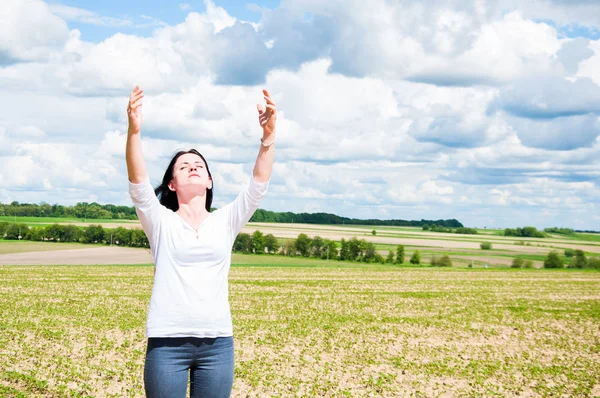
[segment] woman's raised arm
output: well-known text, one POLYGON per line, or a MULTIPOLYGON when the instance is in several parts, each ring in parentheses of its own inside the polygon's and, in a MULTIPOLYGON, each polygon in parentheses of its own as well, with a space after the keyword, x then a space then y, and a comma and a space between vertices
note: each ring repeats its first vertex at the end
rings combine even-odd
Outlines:
POLYGON ((143 91, 136 85, 130 96, 127 109, 128 117, 128 128, 126 148, 126 160, 129 182, 136 184, 144 182, 147 177, 146 165, 143 157, 140 134, 142 119, 142 107, 143 91))
POLYGON ((270 178, 274 160, 274 151, 275 131, 277 115, 277 111, 276 106, 267 90, 262 90, 266 104, 261 104, 257 105, 260 126, 263 128, 263 136, 261 140, 260 148, 254 168, 253 173, 254 179, 258 182, 267 182, 270 178))

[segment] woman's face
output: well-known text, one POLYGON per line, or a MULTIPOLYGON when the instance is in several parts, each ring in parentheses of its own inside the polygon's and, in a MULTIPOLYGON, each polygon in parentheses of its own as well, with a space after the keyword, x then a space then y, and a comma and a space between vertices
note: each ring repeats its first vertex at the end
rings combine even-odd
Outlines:
POLYGON ((205 191, 212 188, 212 181, 208 173, 205 162, 197 155, 192 153, 188 153, 180 156, 177 160, 173 169, 173 178, 169 185, 170 189, 178 193, 184 193, 204 194, 205 191))

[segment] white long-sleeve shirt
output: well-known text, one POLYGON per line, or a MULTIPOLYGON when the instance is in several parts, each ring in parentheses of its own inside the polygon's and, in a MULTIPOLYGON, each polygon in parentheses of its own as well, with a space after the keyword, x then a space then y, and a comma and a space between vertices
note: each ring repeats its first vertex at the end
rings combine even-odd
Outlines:
POLYGON ((232 336, 233 332, 228 295, 228 275, 231 262, 231 250, 237 235, 258 207, 260 201, 267 191, 268 182, 262 183, 256 182, 252 176, 249 183, 233 202, 209 214, 197 231, 181 217, 160 204, 149 181, 138 184, 129 183, 129 191, 143 228, 148 238, 155 263, 154 282, 149 306, 146 330, 146 337, 223 337, 232 336))

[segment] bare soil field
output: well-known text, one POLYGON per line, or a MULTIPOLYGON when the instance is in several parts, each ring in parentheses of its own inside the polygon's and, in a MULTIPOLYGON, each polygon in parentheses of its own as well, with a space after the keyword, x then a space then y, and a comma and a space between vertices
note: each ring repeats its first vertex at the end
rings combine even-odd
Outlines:
MULTIPOLYGON (((233 317, 236 358, 233 397, 466 397, 479 396, 526 397, 597 396, 600 392, 600 273, 569 270, 520 270, 412 269, 381 266, 377 268, 234 267, 230 274, 230 299, 233 317)), ((103 266, 0 267, 0 397, 143 397, 144 326, 154 270, 150 266, 103 266)))
POLYGON ((113 246, 100 246, 88 247, 81 245, 83 247, 76 249, 61 249, 61 243, 48 243, 56 248, 52 251, 20 252, 21 253, 0 254, 0 265, 85 265, 108 264, 146 264, 153 263, 153 259, 151 254, 147 249, 128 248, 113 246))
POLYGON ((89 245, 77 243, 62 243, 58 246, 53 242, 43 242, 21 241, 8 241, 0 240, 0 255, 9 253, 28 252, 40 252, 72 249, 93 248, 98 247, 95 245, 89 245))

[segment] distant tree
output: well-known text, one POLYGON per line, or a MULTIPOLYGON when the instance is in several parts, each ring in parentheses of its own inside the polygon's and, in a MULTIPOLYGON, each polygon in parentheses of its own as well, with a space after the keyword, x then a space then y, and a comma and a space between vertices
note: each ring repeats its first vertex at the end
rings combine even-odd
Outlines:
POLYGON ((524 261, 523 268, 533 268, 533 261, 529 259, 528 259, 524 261))
MULTIPOLYGON (((61 241, 66 242, 78 242, 83 232, 81 229, 73 225, 65 225, 63 230, 63 234, 61 238, 61 241)), ((126 230, 129 231, 131 230, 126 230)))
POLYGON ((437 262, 437 266, 444 267, 452 267, 452 262, 449 256, 445 255, 444 254, 437 262))
POLYGON ((341 246, 339 256, 340 260, 345 261, 351 260, 350 259, 349 245, 348 243, 343 237, 341 240, 341 246))
POLYGON ((477 230, 474 228, 458 227, 454 232, 458 234, 478 234, 477 230))
POLYGON ((253 240, 250 234, 244 233, 239 233, 234 241, 233 250, 234 251, 248 254, 253 252, 254 246, 253 240))
POLYGON ((492 248, 492 243, 490 242, 483 242, 480 244, 480 248, 483 250, 491 250, 492 248))
POLYGON ((410 261, 411 264, 420 264, 421 260, 420 253, 418 250, 414 252, 409 261, 410 261))
POLYGON ((329 240, 325 240, 324 243, 324 248, 322 256, 323 259, 336 259, 338 255, 337 245, 335 241, 329 240))
POLYGON ((312 256, 319 258, 322 256, 324 249, 324 241, 320 236, 316 236, 311 239, 310 245, 311 251, 312 256))
POLYGON ((37 227, 33 226, 35 227, 31 227, 25 235, 24 239, 34 241, 41 241, 45 240, 46 228, 37 226, 37 227))
POLYGON ((525 261, 523 258, 517 257, 515 258, 514 258, 512 263, 511 268, 523 268, 524 266, 525 261))
POLYGON ((375 263, 385 264, 385 260, 383 256, 382 257, 379 253, 375 253, 374 260, 375 263))
POLYGON ((371 233, 372 233, 373 236, 376 236, 377 233, 375 229, 373 229, 371 233))
POLYGON ((262 232, 256 229, 252 236, 252 240, 253 252, 257 254, 264 254, 265 252, 265 238, 262 232))
POLYGON ((375 256, 377 255, 375 245, 371 242, 366 242, 365 240, 365 248, 363 257, 363 261, 368 263, 377 262, 378 262, 378 258, 375 256))
POLYGON ((301 233, 296 240, 295 245, 297 251, 301 256, 305 257, 309 257, 310 253, 310 248, 311 240, 306 234, 302 233, 301 233))
POLYGON ((405 260, 405 249, 403 245, 398 245, 396 249, 396 264, 403 264, 405 260))
POLYGON ((360 257, 362 253, 361 243, 356 237, 352 237, 348 242, 349 260, 354 261, 355 261, 360 257))
POLYGON ((592 257, 594 258, 590 258, 587 263, 586 268, 595 269, 600 269, 600 257, 592 257))
POLYGON ((574 233, 575 233, 573 229, 565 228, 560 228, 555 227, 551 228, 545 228, 544 231, 548 233, 553 233, 563 235, 574 235, 574 233))
POLYGON ((90 225, 86 227, 83 235, 83 239, 85 243, 102 243, 105 239, 105 233, 104 228, 100 225, 90 225))
POLYGON ((29 230, 29 228, 26 224, 18 223, 12 223, 14 224, 9 224, 9 225, 6 231, 5 239, 10 240, 14 240, 23 239, 26 235, 29 230))
POLYGON ((424 231, 428 231, 430 230, 430 226, 428 224, 424 224, 422 228, 424 231))
POLYGON ((291 257, 296 256, 297 252, 295 244, 296 241, 293 239, 288 239, 284 244, 282 250, 284 255, 289 256, 291 257))
POLYGON ((5 235, 8 228, 9 224, 8 222, 0 222, 0 239, 4 238, 4 234, 5 235))
POLYGON ((575 250, 575 254, 573 258, 571 260, 569 264, 569 268, 586 268, 588 260, 587 259, 584 252, 581 250, 575 250))
POLYGON ((45 229, 46 238, 50 240, 57 241, 61 241, 64 234, 64 225, 57 224, 48 225, 45 229))
POLYGON ((561 258, 560 260, 559 254, 555 251, 550 251, 544 261, 544 268, 563 268, 563 264, 561 258))
POLYGON ((568 248, 564 250, 564 253, 565 257, 571 258, 572 257, 575 255, 575 251, 572 249, 568 248))
POLYGON ((514 229, 506 228, 503 235, 507 236, 532 237, 543 238, 546 236, 544 232, 538 231, 535 227, 528 226, 514 229))
POLYGON ((386 259, 386 263, 392 264, 393 262, 394 264, 394 252, 393 250, 389 250, 388 255, 386 259))
POLYGON ((131 243, 132 234, 132 230, 121 227, 117 227, 114 232, 113 241, 116 244, 120 246, 129 246, 131 243))
POLYGON ((269 254, 271 254, 276 253, 279 249, 279 244, 277 240, 274 236, 273 234, 268 234, 264 237, 265 241, 265 245, 269 254))
POLYGON ((431 267, 432 266, 437 266, 438 264, 438 260, 437 256, 433 255, 432 256, 430 260, 431 267))
MULTIPOLYGON (((144 247, 148 248, 149 247, 149 243, 146 235, 142 229, 133 229, 131 233, 131 241, 130 245, 134 247, 144 247)), ((85 240, 85 237, 81 238, 85 240)))

